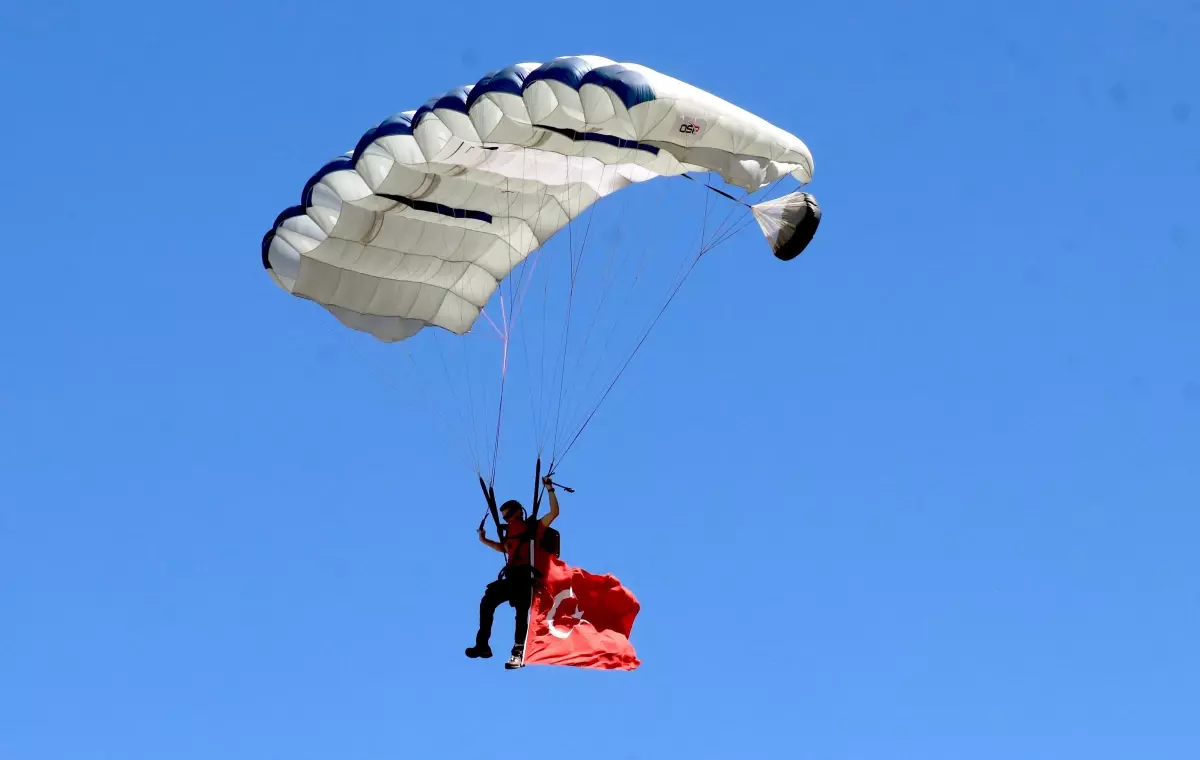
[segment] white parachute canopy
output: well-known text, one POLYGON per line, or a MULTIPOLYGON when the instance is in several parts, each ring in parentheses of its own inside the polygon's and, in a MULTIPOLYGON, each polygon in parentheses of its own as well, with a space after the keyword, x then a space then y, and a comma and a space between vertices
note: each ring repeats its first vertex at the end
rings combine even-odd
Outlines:
POLYGON ((797 137, 711 94, 644 67, 593 56, 578 56, 510 66, 431 100, 417 110, 397 114, 363 135, 354 151, 324 166, 306 185, 301 205, 284 212, 263 241, 263 264, 282 289, 321 304, 345 324, 386 341, 403 340, 430 324, 461 335, 469 330, 500 281, 532 252, 597 200, 636 182, 688 172, 715 172, 728 183, 752 192, 790 175, 807 184, 814 166, 809 149, 797 137))

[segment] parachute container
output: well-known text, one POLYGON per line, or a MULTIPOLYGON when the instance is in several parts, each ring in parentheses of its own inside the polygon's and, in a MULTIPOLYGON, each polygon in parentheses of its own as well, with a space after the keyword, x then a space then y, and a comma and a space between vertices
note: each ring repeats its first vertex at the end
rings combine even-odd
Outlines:
POLYGON ((778 259, 789 262, 802 253, 815 234, 821 218, 821 210, 815 198, 810 193, 797 192, 751 206, 754 216, 778 259))

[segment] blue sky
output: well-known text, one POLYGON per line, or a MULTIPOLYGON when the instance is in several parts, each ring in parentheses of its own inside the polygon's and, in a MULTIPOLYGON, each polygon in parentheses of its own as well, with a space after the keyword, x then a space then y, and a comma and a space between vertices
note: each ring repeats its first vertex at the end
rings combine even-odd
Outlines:
MULTIPOLYGON (((1200 755, 1200 574, 1195 566, 1200 497, 1200 90, 1200 4, 1171 0, 1147 5, 1096 3, 641 4, 621 8, 343 3, 23 3, 0 8, 4 238, 4 356, 0 381, 0 757, 17 760, 506 757, 563 751, 575 758, 1188 758, 1200 755), (531 667, 517 674, 466 659, 480 591, 497 566, 472 535, 481 508, 476 482, 413 399, 402 366, 272 285, 259 266, 259 238, 312 171, 380 119, 504 65, 580 52, 640 62, 719 94, 795 132, 813 148, 823 228, 804 257, 784 267, 754 235, 743 235, 703 261, 562 470, 565 559, 621 578, 644 603, 633 637, 645 665, 630 675, 531 667)), ((528 490, 529 462, 516 451, 497 481, 502 493, 528 490)), ((648 234, 665 244, 684 227, 672 213, 648 234)))

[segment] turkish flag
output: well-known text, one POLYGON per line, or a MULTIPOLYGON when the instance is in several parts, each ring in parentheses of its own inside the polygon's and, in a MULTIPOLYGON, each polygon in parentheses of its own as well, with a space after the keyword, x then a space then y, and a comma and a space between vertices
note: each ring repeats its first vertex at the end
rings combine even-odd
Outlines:
POLYGON ((526 664, 561 665, 601 669, 633 670, 641 664, 629 639, 640 605, 636 597, 611 575, 595 575, 567 565, 556 557, 543 555, 542 568, 544 577, 535 594, 530 611, 530 624, 524 658, 526 664))

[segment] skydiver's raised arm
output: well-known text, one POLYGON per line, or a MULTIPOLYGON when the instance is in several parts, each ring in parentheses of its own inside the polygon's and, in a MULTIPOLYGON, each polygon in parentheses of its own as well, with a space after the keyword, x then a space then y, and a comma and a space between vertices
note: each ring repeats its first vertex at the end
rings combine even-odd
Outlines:
POLYGON ((547 491, 549 499, 550 509, 548 513, 540 518, 539 522, 545 527, 549 527, 560 514, 560 508, 555 489, 551 480, 551 476, 547 475, 542 479, 547 491))
POLYGON ((502 544, 498 542, 490 540, 486 536, 484 528, 480 526, 477 531, 480 542, 496 551, 503 553, 504 551, 502 544))

